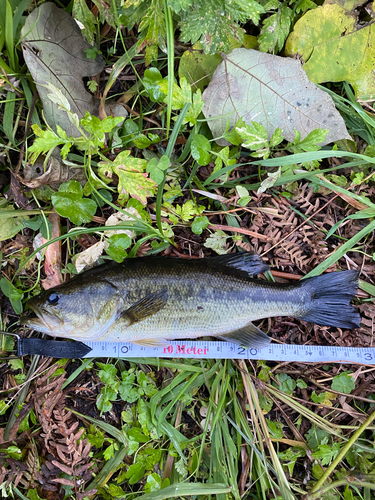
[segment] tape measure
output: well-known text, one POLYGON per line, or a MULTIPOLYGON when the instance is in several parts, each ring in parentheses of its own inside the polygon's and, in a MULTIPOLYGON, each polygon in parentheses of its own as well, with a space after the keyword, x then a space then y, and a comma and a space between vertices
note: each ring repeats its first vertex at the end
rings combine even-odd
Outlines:
POLYGON ((16 352, 18 356, 34 354, 59 358, 99 358, 103 357, 122 358, 182 358, 205 359, 231 359, 264 360, 284 362, 331 363, 353 363, 375 365, 375 348, 364 348, 333 346, 318 346, 278 344, 271 344, 260 349, 253 348, 247 349, 230 342, 220 341, 170 341, 168 345, 160 347, 146 347, 131 343, 122 342, 88 341, 84 343, 75 341, 61 340, 56 341, 32 337, 28 338, 22 338, 17 334, 1 331, 0 334, 12 336, 16 343, 16 352))
POLYGON ((99 342, 84 342, 92 350, 83 357, 88 358, 98 357, 133 358, 145 358, 149 357, 170 358, 217 359, 245 359, 264 360, 284 362, 335 363, 354 363, 375 365, 375 348, 361 348, 333 346, 310 346, 278 344, 271 344, 266 347, 259 349, 254 348, 248 349, 239 346, 233 343, 222 341, 171 341, 167 347, 145 347, 130 343, 97 341, 99 342))

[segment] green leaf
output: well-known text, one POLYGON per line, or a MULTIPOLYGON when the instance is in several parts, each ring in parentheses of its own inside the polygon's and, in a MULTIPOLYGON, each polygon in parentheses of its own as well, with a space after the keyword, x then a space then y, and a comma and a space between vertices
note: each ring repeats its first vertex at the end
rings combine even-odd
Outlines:
POLYGON ((13 238, 15 235, 25 227, 25 222, 30 218, 25 215, 13 217, 12 214, 12 211, 15 215, 16 213, 13 206, 7 206, 0 209, 0 241, 2 241, 13 238))
POLYGON ((293 379, 288 375, 284 373, 277 374, 276 381, 277 382, 273 382, 273 385, 283 392, 290 395, 292 394, 296 387, 296 383, 294 379, 293 379))
POLYGON ((333 459, 337 456, 340 450, 340 444, 338 443, 334 443, 331 445, 326 444, 319 446, 318 450, 313 453, 312 456, 317 459, 321 460, 322 465, 325 466, 325 465, 329 465, 333 459))
POLYGON ((308 384, 302 379, 297 379, 296 384, 298 388, 303 389, 307 388, 308 386, 308 384))
POLYGON ((307 152, 312 151, 316 151, 320 149, 320 144, 324 142, 329 131, 329 129, 315 129, 308 134, 301 142, 300 139, 300 133, 296 131, 296 136, 294 141, 292 145, 288 145, 288 149, 295 153, 307 152))
POLYGON ((30 160, 33 164, 40 154, 44 154, 48 152, 58 146, 65 143, 66 141, 58 135, 51 129, 43 130, 35 123, 32 127, 34 132, 37 137, 32 145, 28 149, 28 153, 33 153, 30 160))
POLYGON ((285 48, 286 55, 290 57, 300 57, 305 61, 304 68, 310 80, 315 83, 347 81, 352 85, 357 95, 366 94, 373 94, 375 90, 375 76, 373 72, 373 48, 375 44, 375 33, 373 23, 362 23, 359 19, 359 10, 352 8, 352 3, 332 2, 325 2, 323 5, 307 12, 294 26, 294 30, 288 38, 285 48))
POLYGON ((256 122, 252 122, 252 125, 246 125, 240 128, 236 127, 236 131, 240 136, 243 142, 242 145, 244 147, 251 150, 257 150, 268 146, 267 132, 263 125, 256 122))
POLYGON ((196 134, 193 138, 191 144, 191 152, 192 156, 197 162, 201 166, 207 165, 210 161, 210 154, 211 146, 209 140, 204 136, 200 134, 196 134))
POLYGON ((131 485, 135 484, 140 481, 143 477, 145 473, 146 468, 145 467, 142 463, 138 462, 131 465, 128 470, 125 477, 130 480, 129 481, 130 486, 131 485))
POLYGON ((147 198, 156 194, 157 183, 150 179, 145 171, 148 161, 130 156, 130 151, 121 151, 113 162, 105 161, 99 162, 99 175, 104 179, 112 178, 112 174, 115 173, 119 179, 118 189, 119 193, 119 202, 123 204, 127 201, 129 195, 139 200, 143 205, 147 205, 147 198))
POLYGON ((8 362, 14 371, 15 370, 22 369, 24 368, 24 364, 22 360, 20 359, 10 359, 8 362))
POLYGON ((69 218, 74 224, 78 225, 90 222, 95 214, 97 206, 94 200, 86 198, 82 198, 83 190, 79 182, 74 180, 72 180, 60 185, 58 192, 53 194, 51 198, 54 208, 61 216, 69 218))
POLYGON ((161 477, 156 473, 152 473, 147 477, 147 481, 144 487, 145 493, 149 493, 160 490, 162 483, 161 477))
POLYGON ((130 438, 135 441, 139 443, 145 443, 149 441, 150 440, 139 428, 133 427, 127 433, 130 438))
POLYGON ((147 135, 143 134, 140 134, 134 138, 133 139, 132 143, 133 142, 136 147, 142 149, 148 148, 150 145, 159 143, 161 140, 160 136, 156 134, 148 133, 147 135))
POLYGON ((306 438, 311 449, 315 450, 321 445, 327 442, 327 441, 329 437, 329 433, 328 432, 318 428, 317 426, 313 425, 305 435, 306 438))
POLYGON ((261 14, 265 12, 264 8, 257 2, 253 0, 235 0, 232 2, 226 2, 223 0, 207 0, 204 2, 194 2, 186 12, 181 12, 181 19, 180 26, 181 30, 180 41, 195 43, 200 40, 205 53, 214 54, 220 52, 226 52, 230 47, 231 41, 235 38, 242 44, 244 38, 243 31, 237 23, 250 20, 258 24, 261 14))
POLYGON ((170 161, 169 156, 163 155, 158 162, 157 158, 152 158, 149 162, 146 169, 147 172, 150 173, 150 178, 154 181, 159 185, 164 181, 164 176, 166 172, 170 165, 170 161))
MULTIPOLYGON (((165 25, 166 26, 162 0, 151 0, 150 6, 144 16, 140 18, 141 21, 138 27, 138 31, 143 33, 139 39, 138 44, 139 48, 146 46, 146 65, 149 65, 152 61, 157 59, 158 53, 158 45, 165 53, 166 51, 165 41, 166 37, 165 25)), ((134 4, 140 3, 139 0, 134 0, 134 4)), ((133 2, 129 2, 130 6, 133 2)))
POLYGON ((146 69, 144 75, 142 82, 147 93, 151 101, 156 102, 162 103, 166 97, 166 94, 160 90, 159 82, 160 84, 163 79, 162 75, 157 68, 153 68, 146 69))
POLYGON ((4 277, 0 278, 0 288, 4 295, 10 299, 12 306, 16 314, 21 314, 23 311, 22 300, 24 293, 12 284, 9 280, 4 277))
POLYGON ((272 436, 277 439, 283 439, 284 435, 283 436, 282 428, 284 427, 284 423, 272 421, 266 418, 267 426, 272 436))
POLYGON ((80 121, 81 125, 92 135, 91 140, 95 139, 94 144, 102 147, 104 146, 105 134, 110 132, 119 124, 124 121, 124 117, 108 117, 102 120, 99 118, 90 114, 87 110, 84 117, 80 121))
POLYGON ((207 217, 205 216, 200 216, 195 218, 191 226, 192 231, 197 235, 201 234, 203 230, 207 228, 210 223, 207 217))
POLYGON ((209 236, 204 244, 205 248, 210 248, 220 255, 225 254, 227 253, 226 244, 228 237, 223 231, 219 230, 217 230, 217 231, 209 236))
POLYGON ((73 9, 73 18, 81 22, 84 27, 82 33, 86 38, 89 44, 93 45, 95 41, 96 30, 97 30, 96 23, 97 25, 96 19, 94 15, 88 7, 85 0, 74 0, 73 9))
POLYGON ((108 238, 109 247, 105 251, 111 258, 117 262, 121 263, 127 256, 126 249, 130 247, 132 243, 131 239, 128 235, 124 234, 114 234, 108 238))
POLYGON ((332 390, 349 394, 355 389, 355 382, 353 378, 345 372, 338 375, 333 378, 331 386, 332 390))
POLYGON ((280 3, 277 12, 266 19, 263 23, 260 36, 259 37, 259 50, 263 52, 280 52, 284 45, 286 39, 289 34, 292 21, 294 16, 292 10, 284 3, 280 3))

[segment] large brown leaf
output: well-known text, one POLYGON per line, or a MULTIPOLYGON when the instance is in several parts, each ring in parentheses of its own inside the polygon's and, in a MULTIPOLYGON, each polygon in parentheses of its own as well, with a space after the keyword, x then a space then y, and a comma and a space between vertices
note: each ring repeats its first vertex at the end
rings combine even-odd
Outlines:
MULTIPOLYGON (((105 64, 103 58, 98 55, 94 60, 87 57, 84 51, 92 47, 84 40, 77 24, 69 14, 52 3, 44 3, 29 15, 22 30, 21 35, 25 61, 34 80, 43 103, 44 115, 48 124, 56 130, 56 124, 60 125, 68 135, 76 137, 80 135, 77 129, 70 121, 65 111, 59 109, 57 105, 48 98, 50 91, 44 86, 49 82, 60 90, 68 100, 72 111, 80 118, 84 116, 86 111, 93 115, 99 116, 99 100, 94 98, 85 88, 83 78, 96 75, 102 71, 105 64)), ((122 114, 116 109, 113 114, 122 114)), ((116 104, 117 108, 122 108, 116 104)))
MULTIPOLYGON (((284 138, 292 142, 295 135, 294 129, 300 131, 302 140, 315 128, 329 129, 324 145, 340 139, 351 139, 346 129, 345 125, 330 96, 309 81, 299 61, 256 51, 251 49, 235 49, 227 55, 223 55, 223 61, 217 68, 209 85, 203 94, 204 105, 203 112, 214 137, 220 137, 226 131, 228 118, 231 129, 241 117, 249 124, 253 121, 260 123, 267 129, 269 139, 277 127, 281 128, 284 138)), ((222 145, 228 144, 223 139, 216 141, 222 145)))

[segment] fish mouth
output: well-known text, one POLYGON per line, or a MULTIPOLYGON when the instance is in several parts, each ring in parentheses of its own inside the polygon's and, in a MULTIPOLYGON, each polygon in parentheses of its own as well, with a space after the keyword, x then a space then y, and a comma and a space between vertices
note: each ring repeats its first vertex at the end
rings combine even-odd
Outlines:
POLYGON ((29 306, 36 315, 38 317, 25 318, 22 320, 22 324, 28 327, 36 330, 42 333, 46 333, 52 335, 56 333, 56 331, 62 323, 62 319, 56 314, 50 312, 41 307, 32 306, 30 303, 29 306))

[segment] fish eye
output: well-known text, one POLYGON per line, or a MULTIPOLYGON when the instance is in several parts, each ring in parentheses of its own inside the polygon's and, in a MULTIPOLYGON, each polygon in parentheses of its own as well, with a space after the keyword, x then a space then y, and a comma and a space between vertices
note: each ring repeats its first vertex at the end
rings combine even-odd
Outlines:
POLYGON ((57 304, 59 300, 59 296, 55 293, 51 293, 47 299, 48 303, 51 305, 55 305, 57 304))

